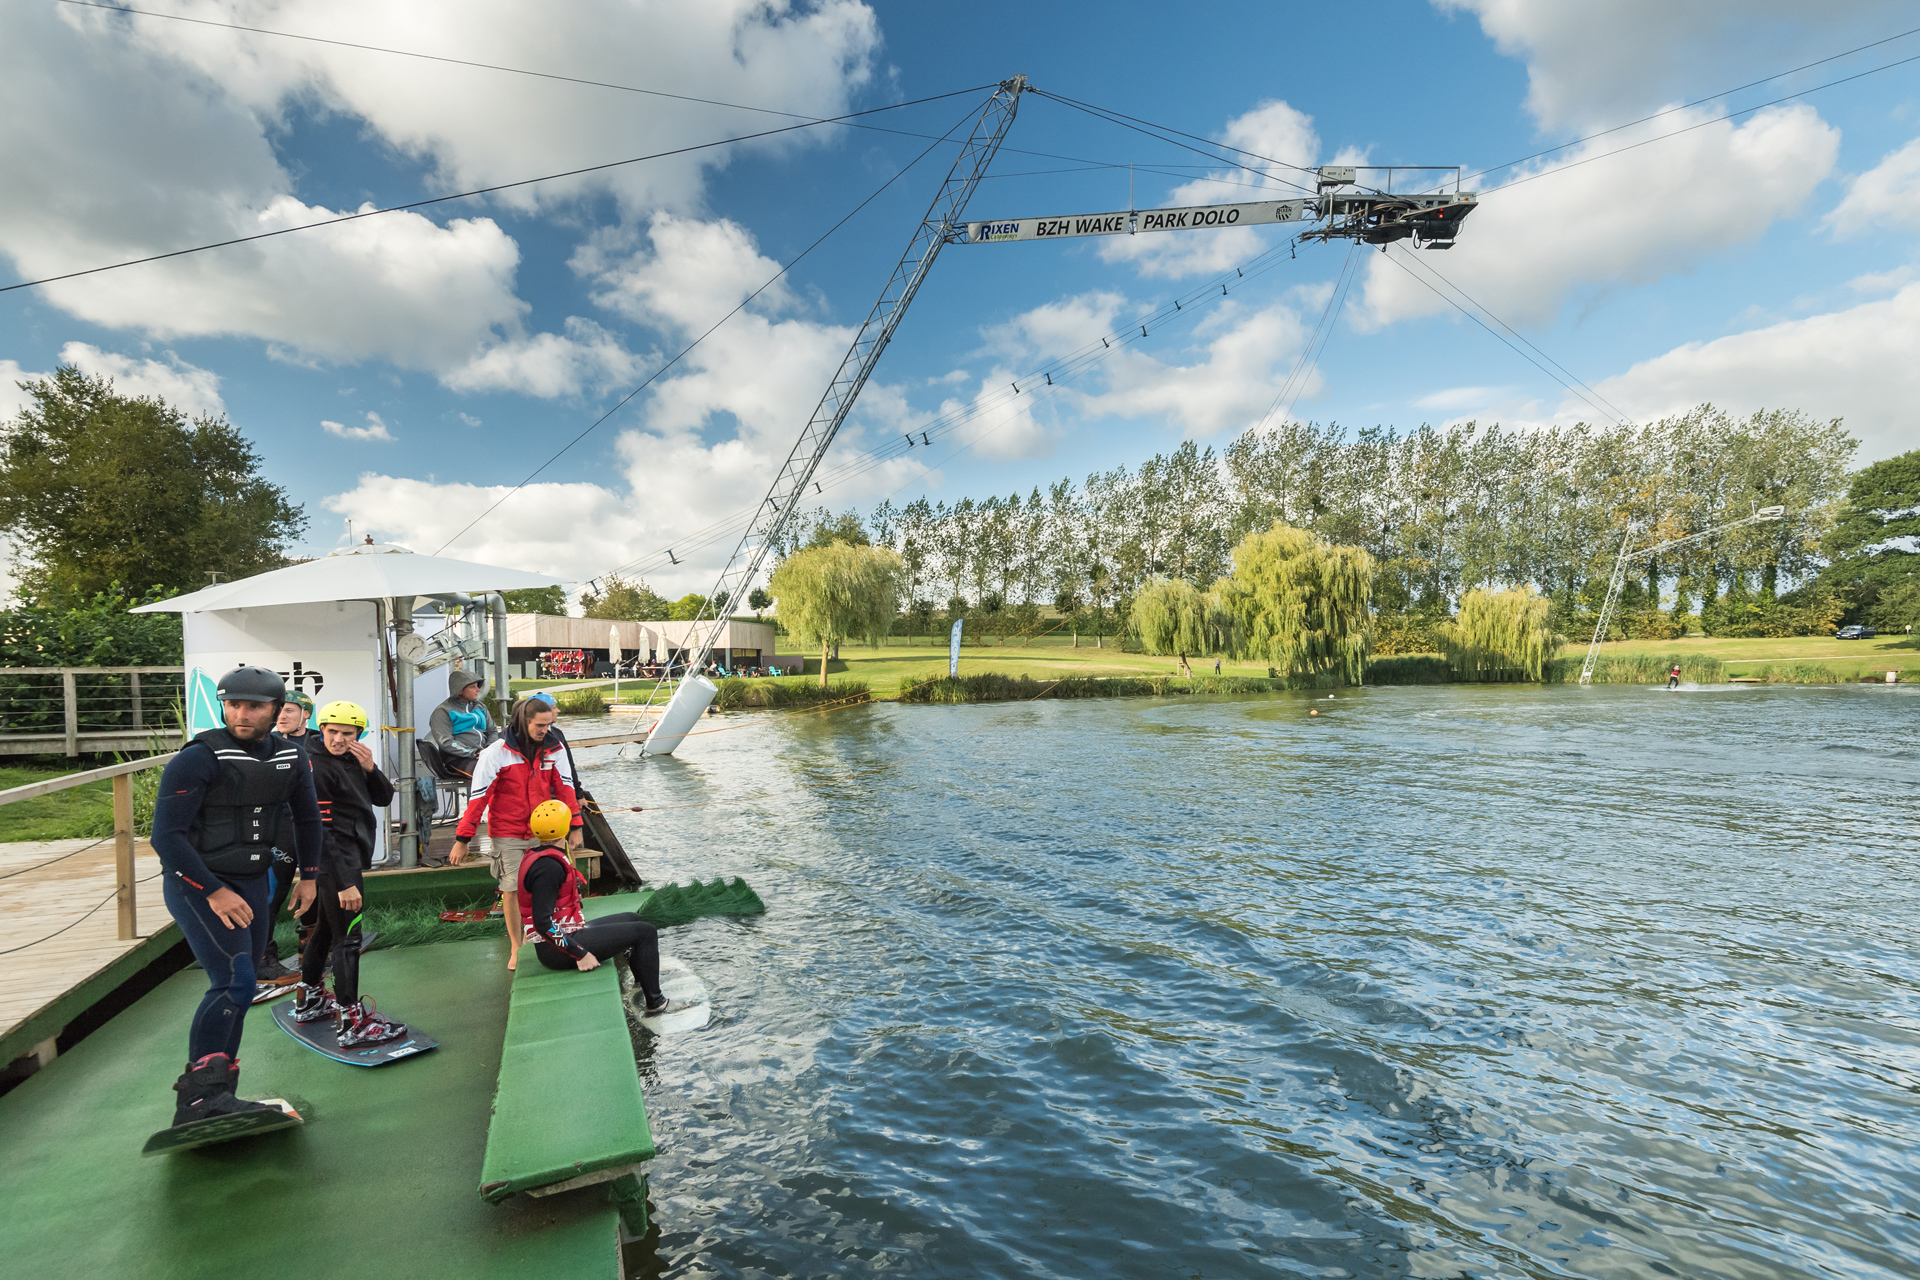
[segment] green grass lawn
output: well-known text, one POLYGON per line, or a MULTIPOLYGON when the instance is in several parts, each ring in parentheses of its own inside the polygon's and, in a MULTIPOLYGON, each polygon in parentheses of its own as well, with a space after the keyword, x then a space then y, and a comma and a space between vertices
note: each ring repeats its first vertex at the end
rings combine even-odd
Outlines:
MULTIPOLYGON (((0 842, 46 840, 111 834, 113 829, 111 781, 101 781, 0 807, 0 842)), ((0 789, 22 786, 60 776, 75 770, 8 767, 0 767, 0 789)))
MULTIPOLYGON (((1676 640, 1615 641, 1604 644, 1602 654, 1654 654, 1695 655, 1720 658, 1729 665, 1730 674, 1741 674, 1741 666, 1774 662, 1817 661, 1843 679, 1857 679, 1866 674, 1896 670, 1914 673, 1913 678, 1920 678, 1920 637, 1882 635, 1868 640, 1838 640, 1831 637, 1802 637, 1767 639, 1692 637, 1676 640)), ((1571 644, 1561 651, 1561 657, 1584 655, 1586 644, 1571 644)))

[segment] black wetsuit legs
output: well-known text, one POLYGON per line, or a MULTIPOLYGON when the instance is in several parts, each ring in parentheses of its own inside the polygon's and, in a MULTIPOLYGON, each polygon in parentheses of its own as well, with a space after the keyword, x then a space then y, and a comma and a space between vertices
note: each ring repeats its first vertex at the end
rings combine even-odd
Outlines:
POLYGON ((223 879, 224 885, 240 896, 252 910, 252 924, 247 928, 230 929, 210 907, 204 894, 172 875, 163 878, 163 898, 196 960, 208 974, 209 986, 192 1020, 189 1041, 189 1062, 217 1052, 237 1058, 246 1013, 256 992, 255 958, 262 952, 271 923, 267 909, 269 889, 267 874, 223 879))
POLYGON ((360 997, 358 986, 360 955, 362 910, 349 911, 339 905, 339 887, 323 874, 319 881, 316 902, 317 920, 303 947, 301 955, 301 981, 311 988, 320 985, 330 954, 332 963, 335 999, 343 1006, 356 1003, 360 997))
MULTIPOLYGON (((657 929, 634 913, 619 913, 599 918, 568 934, 568 941, 584 948, 603 961, 625 953, 637 983, 650 1005, 661 999, 657 929)), ((575 960, 550 943, 543 940, 536 943, 536 956, 545 967, 558 970, 577 967, 575 960)))

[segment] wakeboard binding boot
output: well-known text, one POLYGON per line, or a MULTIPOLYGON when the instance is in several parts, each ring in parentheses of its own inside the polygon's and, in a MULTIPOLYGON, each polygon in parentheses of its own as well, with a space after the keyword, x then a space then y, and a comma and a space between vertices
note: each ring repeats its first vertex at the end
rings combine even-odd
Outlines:
POLYGON ((179 1095, 173 1123, 175 1127, 206 1118, 252 1111, 278 1110, 266 1104, 239 1099, 234 1091, 237 1087, 238 1063, 223 1053, 214 1053, 190 1063, 173 1087, 179 1095))
POLYGON ((343 1048, 382 1043, 405 1036, 408 1030, 405 1024, 387 1019, 378 1013, 371 998, 364 996, 353 1005, 339 1006, 336 1016, 336 1041, 343 1048))
POLYGON ((305 1024, 336 1016, 341 1011, 334 994, 322 983, 311 987, 302 982, 297 985, 294 1018, 295 1024, 305 1024))

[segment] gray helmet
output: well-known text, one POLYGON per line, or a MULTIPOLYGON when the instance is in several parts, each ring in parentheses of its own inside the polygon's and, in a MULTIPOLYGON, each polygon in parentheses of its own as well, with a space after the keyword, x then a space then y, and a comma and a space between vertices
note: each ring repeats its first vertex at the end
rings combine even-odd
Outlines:
POLYGON ((234 700, 268 702, 282 705, 287 699, 286 687, 280 675, 273 671, 258 666, 242 665, 224 675, 218 683, 216 696, 222 701, 234 700))

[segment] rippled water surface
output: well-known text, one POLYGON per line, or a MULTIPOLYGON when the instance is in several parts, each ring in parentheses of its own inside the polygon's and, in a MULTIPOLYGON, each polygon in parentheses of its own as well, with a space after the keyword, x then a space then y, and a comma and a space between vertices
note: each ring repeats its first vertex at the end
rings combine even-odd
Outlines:
POLYGON ((703 805, 623 816, 620 828, 651 881, 744 874, 770 905, 764 919, 698 922, 665 938, 715 991, 714 1026, 642 1047, 641 1067, 661 1155, 650 1165, 658 1234, 627 1250, 636 1275, 800 1276, 883 1271, 906 1276, 1913 1276, 1920 1273, 1920 968, 1915 953, 1920 688, 1653 690, 1647 688, 1361 689, 1327 699, 1127 700, 942 708, 881 706, 790 718, 718 717, 674 759, 623 760, 596 748, 587 778, 604 804, 703 805))

